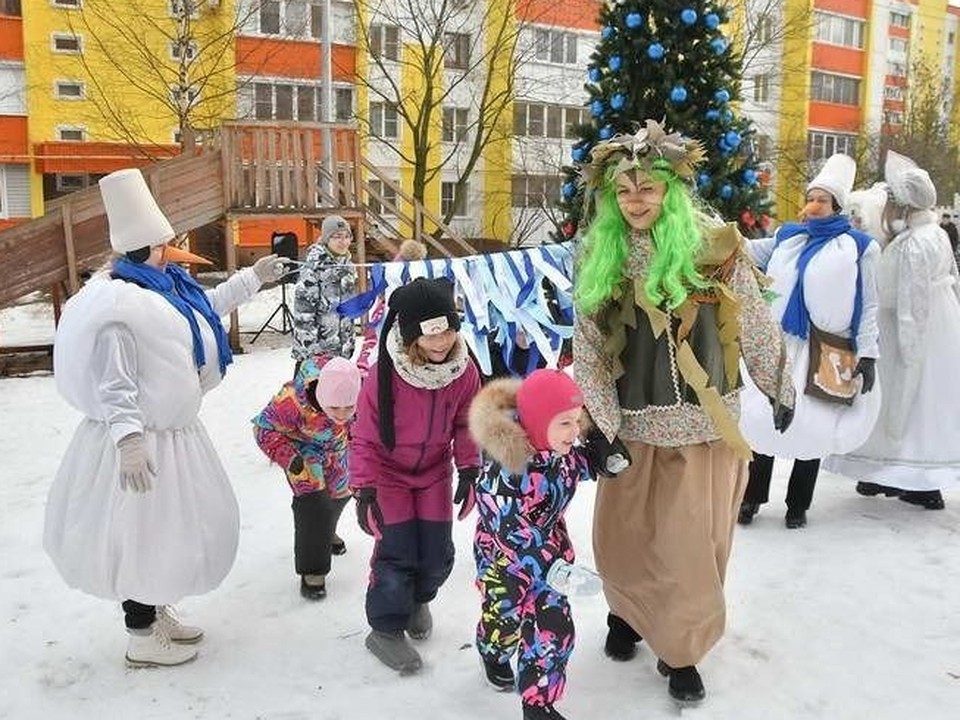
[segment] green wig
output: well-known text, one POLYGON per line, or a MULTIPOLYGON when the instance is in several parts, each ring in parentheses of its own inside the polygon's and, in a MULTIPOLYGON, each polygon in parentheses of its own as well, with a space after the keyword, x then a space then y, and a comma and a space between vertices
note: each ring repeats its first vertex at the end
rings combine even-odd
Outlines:
MULTIPOLYGON (((697 269, 696 260, 702 247, 701 217, 683 181, 671 171, 669 163, 659 160, 649 174, 655 180, 667 184, 660 214, 651 229, 653 251, 644 286, 647 297, 655 305, 665 304, 670 310, 679 307, 687 298, 691 290, 709 286, 697 269)), ((616 168, 610 167, 597 191, 595 216, 583 238, 583 251, 575 278, 574 297, 577 310, 589 314, 597 312, 610 300, 618 297, 630 251, 631 229, 621 213, 616 196, 616 168)))

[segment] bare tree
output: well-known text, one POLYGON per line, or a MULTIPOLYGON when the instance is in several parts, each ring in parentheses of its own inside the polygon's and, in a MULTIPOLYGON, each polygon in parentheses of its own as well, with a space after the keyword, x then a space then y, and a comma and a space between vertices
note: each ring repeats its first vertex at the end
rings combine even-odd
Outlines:
POLYGON ((775 68, 777 60, 770 59, 775 55, 767 51, 776 51, 788 40, 795 38, 808 38, 814 25, 815 19, 813 3, 784 7, 784 0, 747 0, 743 9, 744 15, 740 28, 740 35, 737 47, 742 61, 742 67, 767 71, 775 68))
POLYGON ((91 101, 97 118, 105 121, 112 140, 129 144, 152 156, 149 125, 163 120, 178 128, 181 146, 191 143, 195 134, 215 129, 225 117, 232 117, 237 86, 234 76, 236 68, 248 58, 237 56, 236 37, 247 21, 259 9, 259 3, 238 3, 233 14, 219 3, 212 3, 207 0, 171 0, 159 12, 157 4, 143 0, 85 0, 77 10, 66 15, 72 32, 85 41, 79 57, 87 87, 87 99, 91 101))

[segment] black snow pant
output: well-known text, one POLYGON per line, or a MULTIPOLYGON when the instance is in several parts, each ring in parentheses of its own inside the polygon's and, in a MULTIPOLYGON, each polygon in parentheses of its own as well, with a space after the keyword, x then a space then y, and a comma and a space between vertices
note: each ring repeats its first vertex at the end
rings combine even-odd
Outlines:
POLYGON ((369 624, 373 629, 385 632, 393 632, 405 629, 415 605, 431 602, 452 570, 454 559, 454 547, 452 539, 452 522, 420 520, 415 518, 398 523, 383 525, 381 538, 376 544, 371 561, 371 573, 366 598, 366 611, 369 624))
MULTIPOLYGON (((820 465, 820 458, 811 460, 795 460, 789 480, 786 501, 788 512, 805 512, 811 505, 820 465)), ((749 480, 742 503, 764 504, 768 502, 770 486, 774 463, 774 457, 755 453, 749 465, 749 480)))
POLYGON ((300 575, 327 575, 331 568, 331 544, 339 518, 350 497, 334 499, 324 490, 294 497, 292 503, 294 522, 294 555, 296 572, 300 575))

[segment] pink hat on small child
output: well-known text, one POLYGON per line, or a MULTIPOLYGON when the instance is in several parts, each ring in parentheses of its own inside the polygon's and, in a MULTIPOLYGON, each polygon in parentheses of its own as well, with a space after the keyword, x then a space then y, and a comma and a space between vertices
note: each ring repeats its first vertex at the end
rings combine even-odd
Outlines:
POLYGON ((324 364, 319 373, 315 393, 317 402, 320 407, 347 407, 356 405, 361 385, 361 377, 360 372, 354 364, 341 357, 333 357, 324 364))
POLYGON ((547 437, 547 430, 552 420, 560 413, 584 406, 582 392, 572 378, 563 371, 550 369, 538 369, 529 375, 521 384, 517 392, 517 411, 520 424, 526 433, 533 448, 538 451, 550 449, 547 437))

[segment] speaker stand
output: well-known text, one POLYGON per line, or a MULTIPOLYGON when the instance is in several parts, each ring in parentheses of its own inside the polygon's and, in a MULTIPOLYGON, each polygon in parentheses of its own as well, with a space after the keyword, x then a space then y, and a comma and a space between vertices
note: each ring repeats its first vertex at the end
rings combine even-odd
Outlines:
POLYGON ((264 323, 253 336, 250 342, 251 344, 255 343, 261 334, 268 328, 275 332, 282 334, 288 334, 292 332, 293 326, 293 317, 290 309, 286 301, 286 292, 287 282, 281 283, 281 301, 264 323), (279 313, 281 317, 281 326, 278 328, 270 324, 279 313))

